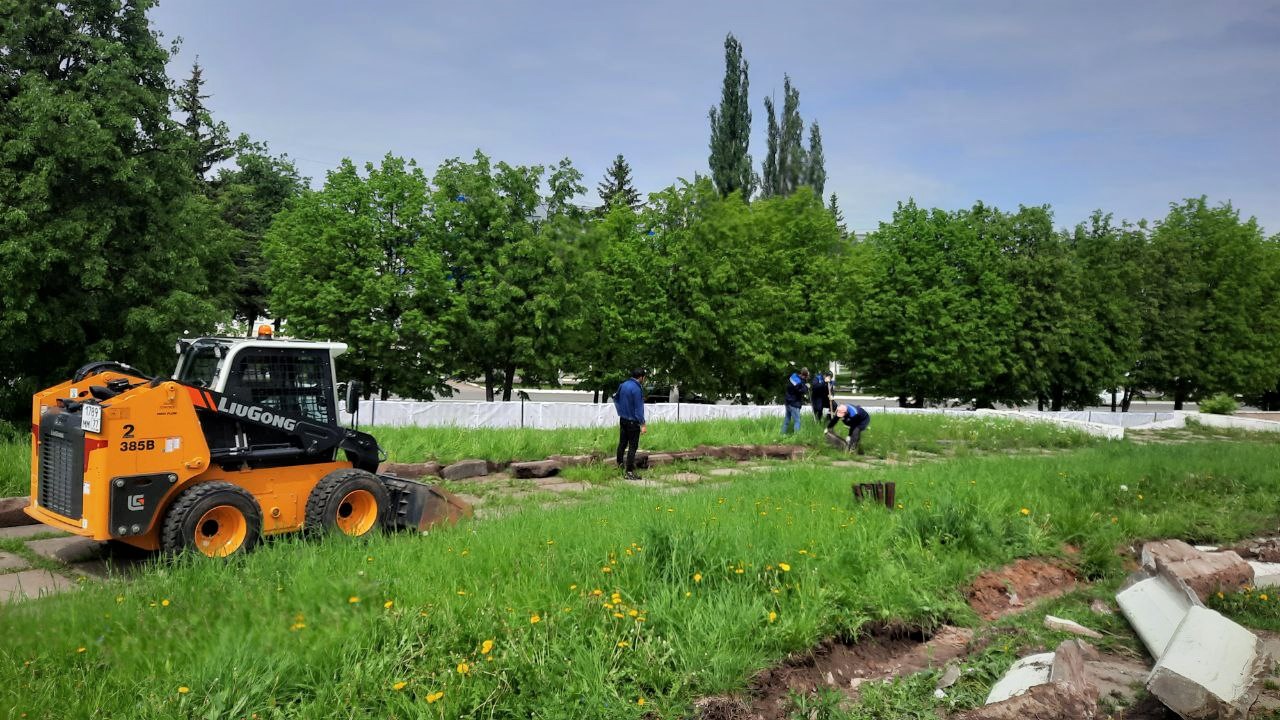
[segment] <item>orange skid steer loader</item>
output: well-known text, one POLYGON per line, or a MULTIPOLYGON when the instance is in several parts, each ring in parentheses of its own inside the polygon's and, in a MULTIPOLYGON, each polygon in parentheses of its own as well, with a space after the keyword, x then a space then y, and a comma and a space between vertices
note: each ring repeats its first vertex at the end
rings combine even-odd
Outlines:
POLYGON ((151 378, 120 362, 97 362, 81 368, 71 379, 33 396, 31 492, 27 514, 46 525, 99 541, 118 541, 146 550, 197 551, 214 558, 249 551, 263 536, 300 530, 335 531, 357 537, 385 529, 424 529, 438 522, 453 522, 472 513, 468 505, 436 487, 376 472, 384 453, 370 434, 339 426, 334 362, 348 347, 341 343, 272 339, 265 327, 257 339, 212 337, 178 342, 179 360, 173 378, 151 378))

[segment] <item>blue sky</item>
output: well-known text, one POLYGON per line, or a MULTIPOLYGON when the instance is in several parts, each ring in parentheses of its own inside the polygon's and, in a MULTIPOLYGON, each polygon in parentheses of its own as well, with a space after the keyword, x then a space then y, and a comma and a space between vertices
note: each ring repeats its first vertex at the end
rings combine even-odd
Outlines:
POLYGON ((184 38, 170 73, 182 78, 198 55, 216 118, 288 155, 318 184, 343 156, 363 163, 391 152, 416 159, 430 174, 442 160, 482 149, 494 158, 528 165, 571 157, 592 191, 617 152, 626 155, 642 194, 707 170, 708 109, 719 100, 725 33, 733 32, 743 44, 750 68, 754 160, 758 169, 764 153, 764 95, 780 93, 785 72, 799 90, 801 116, 821 123, 828 176, 851 228, 872 229, 908 197, 930 206, 957 208, 979 200, 1004 208, 1049 203, 1059 225, 1073 225, 1098 207, 1128 219, 1163 217, 1170 201, 1203 194, 1257 217, 1269 233, 1280 232, 1280 6, 1274 2, 896 2, 871 3, 613 2, 342 2, 331 0, 164 0, 151 17, 166 39, 184 38))

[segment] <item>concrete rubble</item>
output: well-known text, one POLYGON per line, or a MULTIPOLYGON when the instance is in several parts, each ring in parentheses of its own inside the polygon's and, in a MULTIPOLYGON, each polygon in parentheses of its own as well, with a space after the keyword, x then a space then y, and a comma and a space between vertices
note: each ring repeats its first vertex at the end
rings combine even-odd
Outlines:
MULTIPOLYGON (((1259 567, 1245 562, 1235 551, 1207 552, 1176 540, 1146 543, 1141 551, 1142 569, 1116 597, 1121 610, 1156 662, 1145 681, 1146 690, 1185 720, 1207 720, 1211 718, 1246 718, 1261 689, 1261 682, 1271 662, 1260 639, 1254 633, 1218 613, 1204 607, 1203 602, 1211 593, 1236 591, 1254 584, 1259 567)), ((1274 577, 1273 569, 1263 567, 1267 577, 1274 577)))
POLYGON ((1068 619, 1060 618, 1050 615, 1046 615, 1044 619, 1044 626, 1050 629, 1096 639, 1101 639, 1102 635, 1098 632, 1068 619))
POLYGON ((1098 691, 1094 684, 1090 682, 1086 668, 1086 656, 1094 654, 1092 648, 1077 639, 1062 642, 1053 652, 1031 655, 1018 660, 990 691, 985 705, 960 715, 963 720, 1049 720, 1055 718, 1067 718, 1090 720, 1097 717, 1098 691))

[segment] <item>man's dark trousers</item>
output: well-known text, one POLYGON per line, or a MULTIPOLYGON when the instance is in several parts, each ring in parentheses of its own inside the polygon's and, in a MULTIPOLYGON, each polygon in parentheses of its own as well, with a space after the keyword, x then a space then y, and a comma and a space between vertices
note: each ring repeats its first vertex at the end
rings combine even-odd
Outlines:
POLYGON ((632 473, 635 468, 635 457, 641 432, 641 423, 634 421, 620 418, 620 432, 617 453, 617 463, 620 468, 624 465, 624 451, 625 453, 625 470, 632 473))

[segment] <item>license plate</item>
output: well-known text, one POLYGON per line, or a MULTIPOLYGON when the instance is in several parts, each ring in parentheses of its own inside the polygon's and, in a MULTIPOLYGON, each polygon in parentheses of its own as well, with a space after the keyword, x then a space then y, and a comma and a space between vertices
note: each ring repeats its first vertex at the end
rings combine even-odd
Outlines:
POLYGON ((102 411, 100 406, 92 404, 87 404, 82 406, 82 418, 81 429, 87 432, 101 433, 102 415, 102 411))

